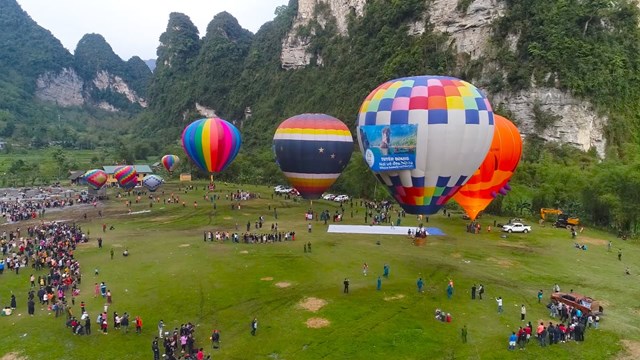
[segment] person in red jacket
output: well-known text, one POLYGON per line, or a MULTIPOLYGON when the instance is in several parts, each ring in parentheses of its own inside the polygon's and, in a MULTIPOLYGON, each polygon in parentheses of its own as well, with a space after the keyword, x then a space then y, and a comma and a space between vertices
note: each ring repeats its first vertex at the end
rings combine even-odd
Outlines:
POLYGON ((135 320, 136 332, 137 334, 141 334, 142 328, 142 324, 143 326, 142 320, 140 316, 136 316, 135 320))

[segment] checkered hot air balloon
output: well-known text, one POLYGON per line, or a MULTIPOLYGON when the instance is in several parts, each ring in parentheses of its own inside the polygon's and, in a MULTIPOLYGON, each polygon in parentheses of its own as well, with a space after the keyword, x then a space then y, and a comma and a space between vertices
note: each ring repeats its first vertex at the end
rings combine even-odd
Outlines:
POLYGON ((121 188, 126 190, 130 190, 134 188, 137 184, 137 173, 134 167, 130 165, 122 166, 115 169, 114 176, 121 188))
POLYGON ((201 169, 210 174, 219 172, 225 169, 234 159, 238 153, 241 145, 241 138, 240 133, 236 127, 230 123, 220 118, 215 117, 197 120, 192 123, 185 128, 182 135, 182 142, 183 148, 188 157, 201 169))
POLYGON ((160 177, 156 175, 147 175, 142 181, 142 185, 146 188, 151 192, 155 192, 164 182, 164 180, 160 177))
POLYGON ((470 179, 460 189, 453 198, 466 212, 473 221, 479 212, 485 209, 498 194, 505 195, 510 189, 508 183, 519 163, 522 152, 522 140, 519 132, 515 125, 505 118, 494 114, 495 127, 493 139, 490 149, 483 162, 470 179))
POLYGON ((88 171, 83 175, 83 179, 87 184, 87 185, 95 190, 98 190, 107 183, 107 176, 106 172, 100 169, 94 169, 88 171))
POLYGON ((358 118, 358 141, 366 162, 404 210, 412 214, 434 214, 445 204, 473 174, 483 161, 490 147, 494 131, 494 116, 488 100, 476 87, 464 81, 452 77, 436 76, 417 76, 393 80, 383 84, 369 94, 361 106, 358 118))
POLYGON ((326 114, 302 114, 291 117, 280 124, 275 133, 273 140, 273 149, 279 166, 292 186, 296 188, 304 199, 316 199, 335 182, 349 162, 353 149, 353 139, 348 127, 341 121, 326 114))

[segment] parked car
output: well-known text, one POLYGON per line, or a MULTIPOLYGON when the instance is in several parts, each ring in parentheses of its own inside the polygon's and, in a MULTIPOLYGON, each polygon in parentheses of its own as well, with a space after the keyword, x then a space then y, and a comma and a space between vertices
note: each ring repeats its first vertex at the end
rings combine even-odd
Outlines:
POLYGON ((337 195, 333 200, 333 201, 338 202, 342 202, 350 200, 348 195, 337 195))
POLYGON ((322 199, 327 200, 332 200, 337 196, 332 194, 328 193, 323 195, 322 194, 322 199))
POLYGON ((274 188, 274 191, 279 194, 286 194, 290 193, 293 189, 292 188, 281 185, 279 185, 274 188))
POLYGON ((527 233, 531 231, 531 226, 523 224, 523 223, 514 222, 514 223, 507 224, 502 227, 502 231, 510 233, 515 232, 527 233))

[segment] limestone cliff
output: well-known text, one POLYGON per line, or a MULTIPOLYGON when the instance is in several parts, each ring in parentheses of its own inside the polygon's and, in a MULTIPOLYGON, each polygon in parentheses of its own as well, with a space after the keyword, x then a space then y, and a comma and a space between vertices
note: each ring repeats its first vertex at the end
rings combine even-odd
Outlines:
POLYGON ((98 90, 109 90, 118 94, 124 95, 130 103, 137 104, 145 109, 147 106, 146 100, 138 96, 121 77, 113 75, 105 71, 99 71, 93 80, 93 83, 98 90))
POLYGON ((36 89, 35 96, 39 99, 45 101, 53 102, 60 106, 66 107, 71 106, 80 106, 84 104, 85 100, 82 92, 84 84, 83 80, 79 77, 75 70, 70 68, 63 68, 59 73, 47 72, 39 76, 36 81, 36 89))
MULTIPOLYGON (((555 88, 541 87, 532 84, 529 90, 511 93, 488 94, 495 108, 499 107, 510 110, 521 132, 525 136, 533 134, 549 141, 572 144, 585 151, 595 147, 600 156, 604 156, 606 144, 604 131, 608 118, 597 113, 588 101, 578 99, 567 93, 555 88), (538 133, 535 128, 534 105, 549 114, 560 117, 559 121, 547 127, 542 133, 538 133)), ((436 31, 448 34, 451 44, 458 53, 467 55, 459 57, 465 61, 484 61, 486 68, 492 55, 491 42, 494 21, 504 15, 506 8, 505 0, 470 0, 465 8, 458 8, 459 1, 450 0, 425 0, 427 10, 420 20, 407 24, 409 34, 415 36, 424 35, 426 27, 433 27, 436 31)), ((334 18, 341 35, 347 36, 347 20, 350 14, 361 16, 366 12, 366 0, 299 0, 297 13, 291 30, 282 42, 281 65, 286 70, 302 68, 309 65, 313 56, 318 56, 307 51, 314 35, 300 36, 297 30, 315 20, 321 25, 327 22, 327 14, 315 11, 318 4, 328 5, 330 16, 334 18)), ((510 48, 513 52, 518 42, 518 34, 512 34, 507 39, 510 48)), ((482 84, 485 79, 472 79, 482 84)))
POLYGON ((329 19, 324 13, 318 13, 316 10, 318 6, 323 6, 330 11, 330 16, 335 19, 337 28, 340 35, 347 36, 348 15, 353 14, 357 16, 362 16, 366 4, 366 0, 299 0, 298 5, 298 11, 293 23, 292 28, 284 39, 282 43, 281 64, 284 69, 295 69, 304 67, 310 64, 313 54, 309 54, 307 50, 310 44, 310 38, 306 36, 301 36, 298 31, 302 27, 309 24, 311 20, 316 19, 320 25, 324 26, 329 19))

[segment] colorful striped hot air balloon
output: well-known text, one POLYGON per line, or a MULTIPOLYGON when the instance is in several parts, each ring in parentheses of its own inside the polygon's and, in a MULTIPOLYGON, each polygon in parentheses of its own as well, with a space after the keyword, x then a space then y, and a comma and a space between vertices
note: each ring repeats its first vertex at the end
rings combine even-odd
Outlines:
POLYGON ((522 152, 522 141, 519 131, 513 123, 501 116, 494 115, 495 129, 491 147, 483 162, 466 184, 462 186, 453 198, 466 212, 473 221, 479 212, 485 209, 498 194, 506 195, 507 191, 510 190, 508 183, 519 163, 522 152))
POLYGON ((154 192, 163 184, 164 180, 160 177, 156 175, 147 175, 142 181, 142 185, 146 188, 151 192, 154 192))
POLYGON ((114 176, 118 182, 121 188, 126 190, 130 190, 134 188, 137 184, 137 173, 134 167, 130 165, 122 166, 115 169, 114 176))
POLYGON ((219 172, 225 169, 234 159, 240 150, 241 142, 241 137, 237 128, 230 123, 222 119, 216 117, 197 120, 192 123, 185 128, 182 135, 182 142, 183 148, 188 157, 201 169, 210 174, 219 172))
POLYGON ((173 171, 177 166, 180 160, 178 156, 174 155, 166 155, 162 157, 161 162, 165 169, 170 173, 174 172, 173 171))
POLYGON ((393 80, 381 85, 367 96, 360 109, 358 120, 358 142, 368 165, 405 211, 411 214, 432 214, 438 211, 459 189, 468 180, 483 161, 490 147, 494 131, 493 113, 488 100, 476 87, 464 81, 452 77, 436 76, 418 76, 393 80))
POLYGON ((273 140, 273 149, 279 166, 292 186, 296 188, 304 199, 316 199, 335 182, 349 162, 353 149, 353 138, 347 126, 336 118, 323 114, 301 114, 290 118, 281 123, 275 133, 273 140))
POLYGON ((87 185, 95 190, 99 190, 101 188, 106 184, 108 176, 107 176, 106 172, 100 169, 94 169, 86 172, 83 176, 84 181, 88 184, 87 185))

